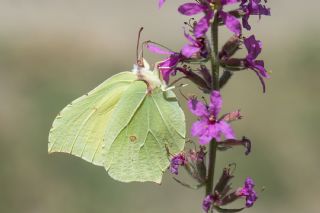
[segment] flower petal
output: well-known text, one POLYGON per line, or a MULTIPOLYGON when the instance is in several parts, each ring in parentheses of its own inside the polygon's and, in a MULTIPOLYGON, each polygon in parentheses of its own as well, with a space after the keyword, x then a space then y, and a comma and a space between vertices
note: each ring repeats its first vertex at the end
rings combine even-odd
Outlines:
POLYGON ((167 50, 164 49, 155 44, 151 43, 148 43, 146 46, 148 50, 154 53, 165 55, 170 55, 174 53, 174 52, 167 50))
POLYGON ((209 125, 209 131, 208 135, 209 134, 212 140, 213 137, 216 141, 219 141, 217 142, 221 141, 221 132, 219 128, 219 123, 215 123, 217 124, 209 125))
POLYGON ((251 30, 251 27, 248 21, 248 20, 250 16, 251 15, 244 15, 242 19, 242 24, 245 29, 250 30, 251 30))
POLYGON ((241 28, 241 24, 237 18, 230 14, 226 12, 222 11, 220 11, 219 14, 226 26, 229 30, 239 36, 240 35, 242 30, 241 28))
POLYGON ((204 212, 208 213, 212 206, 214 202, 214 196, 212 195, 207 195, 203 200, 202 207, 204 211, 204 212))
POLYGON ((194 28, 194 36, 197 38, 199 38, 205 35, 205 34, 208 30, 210 25, 210 20, 211 20, 213 16, 213 12, 209 12, 209 13, 204 16, 204 17, 199 20, 194 28))
POLYGON ((199 101, 195 98, 192 98, 188 100, 188 106, 190 111, 195 115, 199 117, 206 116, 208 115, 208 111, 206 106, 205 106, 203 102, 199 101))
POLYGON ((270 78, 270 77, 264 66, 264 61, 262 60, 256 60, 254 64, 254 67, 258 70, 262 77, 266 78, 270 78))
POLYGON ((189 44, 186 44, 182 49, 181 51, 182 55, 188 58, 190 58, 195 54, 200 51, 200 48, 189 44))
POLYGON ((158 7, 161 8, 165 2, 165 0, 159 0, 158 3, 158 7))
POLYGON ((159 69, 161 73, 163 80, 167 83, 169 82, 171 73, 174 71, 172 68, 169 68, 159 67, 159 69))
POLYGON ((184 32, 184 36, 192 43, 196 43, 196 40, 191 36, 187 33, 186 32, 185 30, 184 32))
POLYGON ((200 137, 206 134, 206 133, 208 129, 208 125, 206 121, 204 120, 199 120, 201 121, 197 121, 192 124, 191 132, 192 136, 195 136, 200 137))
POLYGON ((266 87, 265 82, 263 78, 258 71, 254 70, 253 70, 256 74, 258 77, 260 81, 262 86, 263 92, 264 94, 266 91, 266 87))
POLYGON ((200 4, 196 3, 186 3, 182 5, 178 8, 178 10, 179 12, 184 15, 190 16, 195 15, 199 13, 204 11, 204 7, 200 4))
POLYGON ((213 138, 209 135, 201 135, 203 136, 199 137, 199 144, 201 145, 205 145, 210 143, 212 139, 213 138))
POLYGON ((258 40, 256 40, 254 35, 251 35, 251 36, 245 39, 244 40, 244 44, 248 52, 247 58, 250 58, 251 60, 257 58, 257 56, 261 53, 262 47, 262 42, 258 40))
POLYGON ((220 121, 217 125, 220 131, 224 136, 227 139, 235 139, 235 135, 233 130, 230 125, 229 123, 228 125, 228 123, 224 121, 220 121))
POLYGON ((219 91, 214 91, 211 93, 210 102, 209 108, 211 112, 212 112, 216 119, 217 119, 218 115, 221 110, 223 102, 219 91))

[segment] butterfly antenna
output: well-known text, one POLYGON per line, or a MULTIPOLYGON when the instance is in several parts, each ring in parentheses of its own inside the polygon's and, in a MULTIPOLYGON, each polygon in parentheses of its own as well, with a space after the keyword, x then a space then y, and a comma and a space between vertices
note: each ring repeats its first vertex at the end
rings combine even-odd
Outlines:
POLYGON ((143 60, 143 49, 142 52, 142 57, 141 59, 139 53, 140 41, 141 35, 144 28, 142 27, 141 27, 138 33, 138 36, 136 50, 136 55, 137 65, 140 67, 144 67, 143 60))

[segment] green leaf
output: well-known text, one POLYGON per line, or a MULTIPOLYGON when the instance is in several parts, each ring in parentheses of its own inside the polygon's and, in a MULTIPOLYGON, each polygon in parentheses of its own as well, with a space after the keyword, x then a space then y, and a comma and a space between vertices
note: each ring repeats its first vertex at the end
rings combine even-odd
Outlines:
POLYGON ((153 90, 151 94, 147 93, 147 83, 137 80, 137 76, 131 72, 123 72, 112 77, 90 92, 86 95, 79 98, 62 110, 55 120, 49 135, 49 152, 65 152, 82 158, 96 165, 104 166, 112 178, 124 182, 140 181, 138 182, 152 181, 160 184, 163 173, 169 166, 169 162, 167 148, 171 154, 175 154, 183 150, 185 141, 185 121, 184 114, 173 92, 169 91, 164 92, 158 87, 153 90))

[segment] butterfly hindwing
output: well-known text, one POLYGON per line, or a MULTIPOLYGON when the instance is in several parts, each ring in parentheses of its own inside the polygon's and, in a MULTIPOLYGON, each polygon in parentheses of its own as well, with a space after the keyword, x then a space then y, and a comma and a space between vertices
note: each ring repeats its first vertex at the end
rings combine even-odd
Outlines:
POLYGON ((126 182, 136 181, 141 182, 149 181, 160 183, 164 172, 169 167, 169 162, 168 149, 171 154, 175 154, 182 151, 185 143, 185 119, 184 114, 178 103, 177 99, 172 91, 162 91, 161 88, 156 88, 151 92, 147 90, 147 84, 143 81, 137 80, 136 75, 130 72, 123 72, 112 77, 90 92, 86 95, 79 98, 63 109, 54 122, 49 135, 49 152, 65 152, 82 158, 96 165, 104 166, 111 177, 119 181, 126 182))

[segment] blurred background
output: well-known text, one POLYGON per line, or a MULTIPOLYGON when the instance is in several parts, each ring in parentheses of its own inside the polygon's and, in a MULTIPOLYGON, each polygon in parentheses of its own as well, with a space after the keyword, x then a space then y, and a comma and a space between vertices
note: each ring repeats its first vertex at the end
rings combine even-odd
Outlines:
MULTIPOLYGON (((140 26, 144 26, 143 39, 156 41, 177 50, 187 41, 183 37, 182 23, 187 19, 176 12, 177 7, 184 1, 168 1, 159 12, 156 0, 124 1, 98 0, 0 0, 0 213, 80 213, 95 212, 120 213, 124 212, 141 213, 179 212, 192 213, 200 212, 204 190, 193 191, 176 184, 168 174, 164 177, 162 185, 133 183, 129 184, 118 183, 109 177, 103 168, 93 166, 83 160, 64 154, 47 155, 47 136, 53 120, 58 112, 69 102, 90 90, 110 76, 121 71, 130 70, 135 60, 135 52, 137 32, 140 26)), ((272 17, 262 17, 260 23, 256 17, 251 19, 254 35, 263 42, 264 46, 261 58, 265 59, 267 68, 273 71, 271 80, 267 81, 267 94, 262 94, 260 84, 253 72, 237 73, 223 91, 224 101, 224 112, 238 108, 242 109, 245 119, 234 124, 235 131, 240 138, 244 134, 253 140, 253 153, 247 157, 243 155, 244 150, 239 148, 218 155, 218 175, 223 166, 231 162, 238 162, 234 187, 240 186, 246 177, 250 176, 256 180, 258 192, 265 187, 255 207, 246 211, 263 213, 276 212, 287 213, 298 212, 319 213, 320 172, 319 167, 319 126, 320 112, 319 85, 320 48, 319 1, 310 0, 306 3, 296 0, 268 1, 272 11, 272 17)), ((146 53, 146 57, 151 64, 162 59, 158 56, 146 53)), ((221 40, 225 40, 231 35, 226 31, 221 31, 221 40)), ((196 91, 189 87, 185 93, 196 91)), ((195 119, 189 116, 189 125, 195 119)), ((234 205, 241 206, 243 201, 234 205)))

